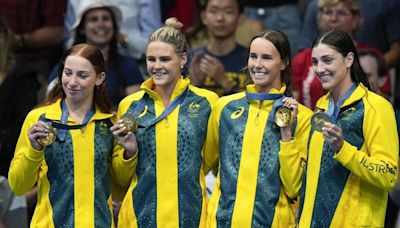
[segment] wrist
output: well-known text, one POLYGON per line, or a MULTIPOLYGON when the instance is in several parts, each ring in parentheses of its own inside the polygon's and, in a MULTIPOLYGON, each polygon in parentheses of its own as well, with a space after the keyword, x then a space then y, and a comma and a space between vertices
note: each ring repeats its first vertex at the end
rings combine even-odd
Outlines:
POLYGON ((126 160, 130 159, 131 158, 136 156, 138 152, 138 149, 137 149, 133 151, 127 150, 125 149, 123 154, 123 158, 126 160))

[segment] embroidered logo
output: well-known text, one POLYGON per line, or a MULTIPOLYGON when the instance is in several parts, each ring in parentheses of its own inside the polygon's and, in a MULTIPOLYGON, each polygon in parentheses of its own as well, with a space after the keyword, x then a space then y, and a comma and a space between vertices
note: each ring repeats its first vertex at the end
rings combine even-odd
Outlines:
POLYGON ((236 119, 242 116, 242 115, 244 111, 244 107, 239 107, 238 109, 231 114, 231 119, 236 119))
POLYGON ((356 110, 356 108, 354 107, 352 107, 348 109, 343 112, 342 115, 342 117, 343 115, 342 120, 349 120, 353 114, 356 110))
POLYGON ((197 117, 198 115, 198 113, 200 109, 200 104, 196 103, 197 102, 193 102, 189 105, 188 109, 189 115, 189 117, 197 117))
POLYGON ((109 132, 109 128, 108 124, 104 121, 101 121, 99 124, 99 131, 101 135, 105 135, 109 132))

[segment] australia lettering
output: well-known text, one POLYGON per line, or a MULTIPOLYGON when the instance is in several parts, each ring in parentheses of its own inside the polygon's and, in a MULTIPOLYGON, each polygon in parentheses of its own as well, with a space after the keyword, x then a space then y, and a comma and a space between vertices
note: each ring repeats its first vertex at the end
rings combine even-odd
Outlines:
POLYGON ((369 162, 367 160, 364 156, 360 162, 361 165, 370 171, 381 173, 389 173, 393 175, 395 175, 397 169, 396 167, 392 167, 388 164, 381 164, 369 162))

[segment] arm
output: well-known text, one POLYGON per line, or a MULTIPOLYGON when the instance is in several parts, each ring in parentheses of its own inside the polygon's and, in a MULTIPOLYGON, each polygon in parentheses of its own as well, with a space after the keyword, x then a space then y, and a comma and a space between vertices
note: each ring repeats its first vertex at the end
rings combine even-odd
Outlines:
POLYGON ((28 115, 23 124, 16 148, 13 160, 12 160, 10 168, 8 177, 11 190, 17 195, 21 195, 27 192, 33 188, 38 178, 40 168, 44 159, 44 154, 43 147, 35 149, 31 142, 31 141, 36 139, 31 139, 30 137, 43 137, 46 133, 37 134, 38 133, 28 133, 32 126, 35 124, 38 117, 31 112, 28 115), (32 134, 36 134, 35 136, 32 136, 32 134))
POLYGON ((125 132, 125 128, 122 123, 120 119, 123 114, 127 111, 124 105, 120 105, 117 113, 117 117, 118 121, 110 129, 113 134, 115 139, 112 160, 112 171, 111 173, 117 184, 123 187, 129 186, 130 183, 136 169, 138 158, 137 156, 138 150, 135 134, 131 132, 127 133, 125 132))
POLYGON ((358 151, 356 147, 345 141, 339 151, 334 156, 334 158, 353 173, 365 181, 382 189, 389 190, 395 187, 398 172, 397 168, 399 147, 396 122, 392 106, 385 100, 378 103, 373 103, 369 105, 368 100, 366 103, 366 110, 364 119, 363 132, 365 139, 363 147, 358 151))
POLYGON ((63 27, 61 26, 46 26, 35 30, 29 33, 21 34, 16 34, 14 35, 17 46, 21 46, 25 48, 32 49, 40 49, 49 47, 55 45, 59 44, 62 41, 63 37, 63 27))
POLYGON ((295 131, 292 140, 286 142, 282 140, 280 143, 281 151, 279 152, 280 170, 280 176, 284 190, 290 198, 295 198, 299 194, 302 183, 303 172, 307 156, 307 144, 309 136, 310 130, 310 120, 312 113, 308 108, 299 105, 299 112, 297 116, 297 123, 295 131))
POLYGON ((214 107, 210 115, 210 117, 208 123, 206 138, 206 140, 203 151, 203 160, 204 166, 203 164, 204 173, 206 174, 211 170, 217 171, 219 160, 219 121, 220 111, 218 111, 218 108, 214 107))

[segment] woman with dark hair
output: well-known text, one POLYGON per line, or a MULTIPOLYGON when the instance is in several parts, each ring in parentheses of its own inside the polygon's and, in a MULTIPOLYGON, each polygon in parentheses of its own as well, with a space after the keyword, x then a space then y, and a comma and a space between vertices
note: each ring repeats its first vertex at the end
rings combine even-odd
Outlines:
POLYGON ((206 161, 207 166, 215 168, 219 165, 216 186, 209 202, 207 221, 208 227, 296 227, 295 217, 290 202, 297 197, 301 187, 302 167, 305 160, 305 154, 309 130, 309 122, 312 112, 291 97, 291 65, 290 46, 287 36, 278 30, 267 30, 253 38, 250 44, 247 67, 252 83, 247 86, 246 91, 220 98, 213 110, 207 132, 207 136, 204 154, 219 154, 219 162, 217 155, 206 161))
POLYGON ((312 66, 324 89, 328 91, 316 104, 316 111, 311 122, 312 126, 309 141, 306 174, 301 192, 300 215, 300 227, 383 227, 384 223, 388 193, 395 185, 397 181, 397 167, 399 146, 394 112, 391 104, 384 98, 371 91, 368 79, 361 67, 358 55, 354 43, 348 33, 340 30, 331 30, 318 37, 312 47, 312 66))
POLYGON ((86 44, 79 44, 66 51, 62 58, 59 66, 58 82, 49 95, 47 104, 31 111, 27 116, 23 125, 9 172, 9 181, 11 190, 19 196, 37 185, 38 202, 31 223, 31 227, 113 227, 112 213, 111 184, 110 176, 119 183, 129 182, 129 176, 124 176, 130 169, 129 162, 123 160, 117 152, 113 153, 114 145, 114 139, 109 129, 112 125, 111 120, 112 116, 110 103, 106 95, 104 82, 106 78, 104 58, 100 50, 93 46, 86 44))

